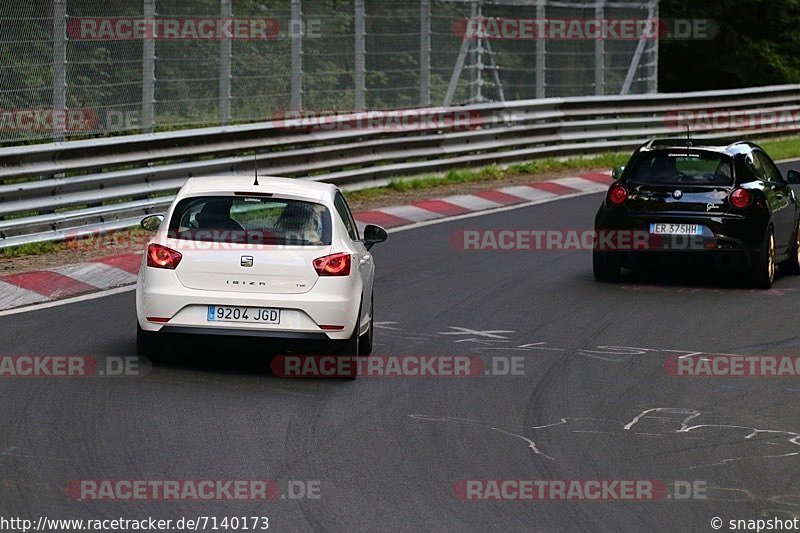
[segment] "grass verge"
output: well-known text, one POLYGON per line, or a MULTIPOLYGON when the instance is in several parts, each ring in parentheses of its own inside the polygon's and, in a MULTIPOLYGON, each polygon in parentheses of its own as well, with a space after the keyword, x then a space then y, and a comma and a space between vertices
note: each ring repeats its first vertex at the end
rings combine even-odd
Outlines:
MULTIPOLYGON (((434 176, 394 180, 384 187, 369 188, 345 193, 348 199, 361 200, 379 197, 396 192, 434 188, 442 186, 483 181, 498 181, 510 176, 598 168, 612 169, 626 164, 630 156, 630 153, 606 153, 595 156, 559 159, 553 158, 541 159, 519 164, 513 164, 505 168, 493 165, 477 169, 453 169, 441 176, 434 176)), ((756 141, 775 160, 779 160, 800 157, 800 136, 756 141)))
POLYGON ((53 252, 65 248, 64 243, 46 242, 37 242, 33 243, 28 243, 16 246, 8 247, 2 249, 2 256, 6 258, 19 257, 53 252))
POLYGON ((7 247, 0 250, 0 256, 10 259, 27 256, 33 256, 58 252, 78 253, 83 249, 99 246, 106 246, 109 251, 107 255, 113 255, 115 245, 124 249, 129 243, 137 244, 146 242, 149 233, 138 226, 133 228, 111 232, 101 236, 89 235, 69 241, 53 242, 37 242, 7 247))
POLYGON ((438 187, 466 183, 500 181, 507 177, 521 175, 528 175, 571 170, 582 170, 596 168, 606 168, 610 169, 625 164, 630 156, 620 153, 608 153, 590 157, 560 159, 552 158, 540 159, 524 163, 514 164, 504 167, 492 165, 476 169, 453 169, 447 172, 442 176, 432 176, 408 179, 395 179, 385 186, 345 192, 346 198, 356 200, 365 200, 387 195, 396 192, 424 189, 430 189, 438 187))
POLYGON ((772 139, 770 140, 756 141, 774 160, 781 160, 800 157, 800 137, 788 137, 784 138, 772 139))

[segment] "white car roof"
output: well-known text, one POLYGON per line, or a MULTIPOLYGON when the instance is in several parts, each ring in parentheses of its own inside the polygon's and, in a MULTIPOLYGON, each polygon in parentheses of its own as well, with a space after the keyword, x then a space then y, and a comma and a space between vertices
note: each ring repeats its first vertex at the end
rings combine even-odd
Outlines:
POLYGON ((287 196, 318 201, 324 198, 332 200, 337 187, 332 184, 300 179, 284 178, 265 176, 258 176, 259 185, 254 185, 255 176, 239 175, 235 176, 205 177, 192 177, 183 185, 178 196, 195 196, 207 194, 230 194, 235 192, 256 193, 271 193, 277 196, 287 196))

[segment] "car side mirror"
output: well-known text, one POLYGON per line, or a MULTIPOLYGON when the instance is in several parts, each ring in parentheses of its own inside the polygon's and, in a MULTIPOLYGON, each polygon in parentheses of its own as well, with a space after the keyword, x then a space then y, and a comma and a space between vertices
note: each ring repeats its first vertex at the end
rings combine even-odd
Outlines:
POLYGON ((612 174, 612 178, 616 181, 620 179, 625 169, 625 166, 621 166, 613 169, 612 174))
POLYGON ((369 224, 365 226, 363 233, 363 241, 367 249, 371 249, 374 244, 380 243, 386 241, 388 237, 387 231, 383 228, 376 225, 369 224))
POLYGON ((158 231, 164 219, 164 215, 158 214, 154 215, 150 215, 142 219, 141 223, 141 227, 146 230, 152 232, 158 231))
POLYGON ((787 180, 790 185, 800 185, 800 171, 794 169, 790 169, 787 174, 787 180))

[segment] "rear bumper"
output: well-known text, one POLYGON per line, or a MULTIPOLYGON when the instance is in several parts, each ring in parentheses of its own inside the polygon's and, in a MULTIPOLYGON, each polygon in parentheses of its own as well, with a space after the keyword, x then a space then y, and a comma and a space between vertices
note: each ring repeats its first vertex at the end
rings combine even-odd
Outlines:
POLYGON ((595 219, 595 227, 598 232, 614 230, 632 231, 649 233, 650 224, 660 223, 696 224, 704 227, 703 235, 688 237, 684 236, 650 235, 647 247, 634 250, 615 250, 613 254, 622 261, 629 256, 692 254, 707 254, 713 258, 730 256, 738 258, 736 262, 746 269, 761 251, 766 230, 770 221, 764 213, 752 212, 747 215, 724 213, 710 215, 687 213, 644 213, 632 212, 625 208, 606 209, 602 206, 595 219))
POLYGON ((321 278, 309 292, 297 294, 269 294, 199 290, 186 288, 180 284, 173 271, 144 268, 138 279, 136 291, 136 302, 138 323, 143 331, 195 335, 209 335, 309 340, 346 340, 351 336, 356 326, 360 303, 361 288, 347 278, 321 278), (208 305, 279 309, 281 313, 280 324, 208 321, 208 305), (337 330, 321 329, 322 325, 342 327, 337 330))
POLYGON ((675 266, 681 264, 697 266, 704 265, 726 270, 747 272, 752 266, 753 254, 739 250, 711 250, 702 252, 682 252, 678 251, 660 252, 611 252, 610 256, 616 263, 625 268, 636 269, 651 267, 663 264, 663 266, 675 266))
POLYGON ((230 329, 178 326, 165 325, 158 333, 173 335, 207 335, 237 337, 245 337, 269 339, 284 340, 323 341, 331 339, 325 333, 280 331, 256 331, 250 330, 230 329))

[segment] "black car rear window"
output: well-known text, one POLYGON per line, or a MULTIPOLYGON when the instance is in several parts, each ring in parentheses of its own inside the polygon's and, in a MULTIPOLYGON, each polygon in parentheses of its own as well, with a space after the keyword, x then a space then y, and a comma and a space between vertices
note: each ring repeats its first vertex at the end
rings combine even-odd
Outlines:
POLYGON ((724 154, 708 153, 662 152, 654 152, 643 156, 636 162, 628 179, 631 182, 656 185, 733 185, 733 168, 732 159, 724 154))
POLYGON ((177 204, 170 221, 169 236, 176 239, 211 242, 281 245, 315 246, 331 244, 331 216, 329 210, 321 204, 289 199, 237 196, 186 197, 177 204))

